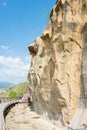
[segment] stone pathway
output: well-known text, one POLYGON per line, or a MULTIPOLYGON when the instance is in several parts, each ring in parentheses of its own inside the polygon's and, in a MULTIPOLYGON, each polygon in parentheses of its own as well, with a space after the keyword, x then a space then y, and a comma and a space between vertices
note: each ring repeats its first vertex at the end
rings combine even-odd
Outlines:
POLYGON ((6 118, 6 130, 66 130, 65 128, 59 127, 58 127, 54 125, 49 121, 45 119, 41 116, 36 114, 35 112, 31 111, 29 107, 25 104, 18 104, 13 108, 12 108, 6 118))
POLYGON ((5 107, 6 107, 8 103, 0 103, 0 130, 4 130, 4 126, 3 128, 4 124, 3 111, 5 107))

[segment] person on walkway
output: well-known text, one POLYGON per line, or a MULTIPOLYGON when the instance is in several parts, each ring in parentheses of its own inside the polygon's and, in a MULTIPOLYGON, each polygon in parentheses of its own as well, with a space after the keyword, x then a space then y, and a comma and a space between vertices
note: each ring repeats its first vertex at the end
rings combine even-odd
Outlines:
POLYGON ((26 90, 26 92, 22 98, 22 99, 18 101, 20 102, 27 102, 29 106, 30 104, 31 106, 31 90, 29 86, 26 90))

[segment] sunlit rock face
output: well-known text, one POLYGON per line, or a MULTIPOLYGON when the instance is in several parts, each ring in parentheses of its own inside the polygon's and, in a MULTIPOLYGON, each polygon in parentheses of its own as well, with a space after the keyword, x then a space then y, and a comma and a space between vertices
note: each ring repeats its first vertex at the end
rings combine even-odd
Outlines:
POLYGON ((77 108, 79 104, 80 90, 80 80, 82 52, 83 42, 82 29, 87 20, 86 11, 86 6, 84 10, 83 5, 83 4, 81 0, 66 0, 58 0, 52 10, 50 14, 50 20, 48 24, 44 30, 41 36, 38 37, 28 48, 30 52, 31 56, 32 54, 31 64, 28 76, 29 81, 32 92, 34 108, 39 114, 43 114, 44 115, 55 122, 55 124, 59 125, 63 125, 66 126, 71 120, 74 115, 77 108), (85 16, 84 20, 82 17, 85 16))

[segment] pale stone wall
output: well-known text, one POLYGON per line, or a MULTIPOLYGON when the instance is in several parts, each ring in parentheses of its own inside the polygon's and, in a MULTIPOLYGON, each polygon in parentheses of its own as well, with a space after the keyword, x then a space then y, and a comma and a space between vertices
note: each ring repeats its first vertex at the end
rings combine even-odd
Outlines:
POLYGON ((28 77, 33 96, 34 108, 39 114, 42 114, 54 121, 56 125, 64 125, 66 126, 71 120, 79 104, 80 90, 80 81, 81 67, 82 49, 83 45, 82 36, 82 29, 87 20, 86 11, 86 6, 84 10, 82 0, 66 0, 60 0, 56 2, 56 3, 50 14, 50 19, 51 19, 47 26, 44 30, 41 36, 36 39, 33 44, 29 46, 29 50, 32 56, 30 69, 29 72, 28 77), (85 16, 84 20, 83 21, 83 16, 85 16))

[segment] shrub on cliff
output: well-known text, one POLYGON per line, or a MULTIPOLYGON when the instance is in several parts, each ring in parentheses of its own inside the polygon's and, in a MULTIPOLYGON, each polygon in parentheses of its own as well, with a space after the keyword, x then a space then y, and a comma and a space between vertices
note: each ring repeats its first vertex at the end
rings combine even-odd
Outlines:
POLYGON ((12 86, 6 90, 5 94, 8 95, 8 96, 10 99, 17 98, 19 99, 20 98, 25 94, 28 86, 28 84, 29 83, 25 82, 23 83, 22 83, 12 86))

